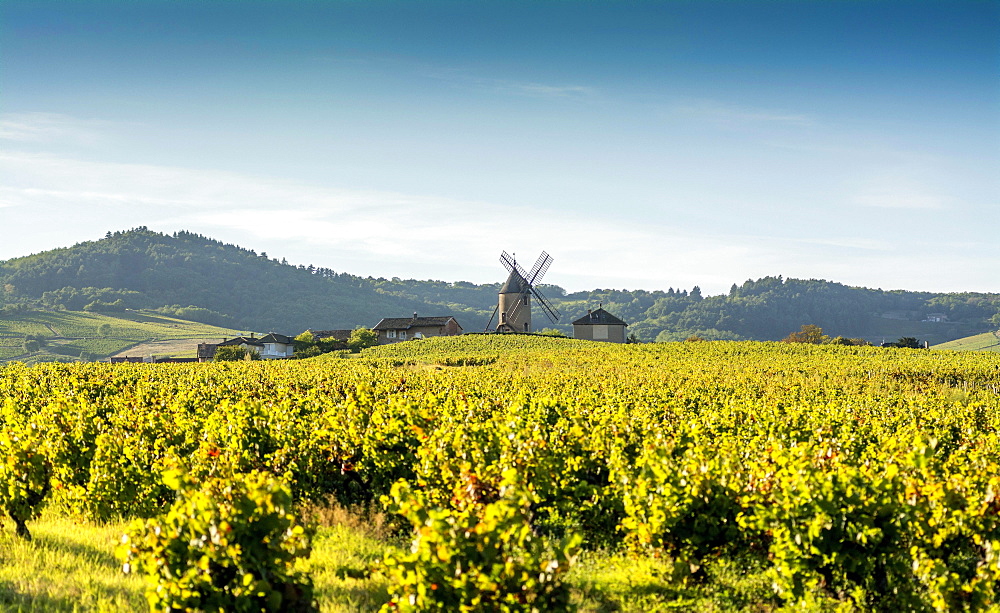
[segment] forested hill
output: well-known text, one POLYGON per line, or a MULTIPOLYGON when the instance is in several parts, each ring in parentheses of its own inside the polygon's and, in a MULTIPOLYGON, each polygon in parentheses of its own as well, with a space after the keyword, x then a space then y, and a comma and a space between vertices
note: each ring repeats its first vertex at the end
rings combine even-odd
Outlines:
POLYGON ((400 316, 428 306, 422 302, 377 292, 369 280, 320 268, 288 265, 266 255, 187 232, 165 235, 140 228, 108 235, 105 239, 0 262, 0 299, 7 304, 25 304, 32 307, 101 311, 132 309, 158 309, 187 319, 248 330, 270 330, 294 334, 309 328, 324 329, 374 325, 382 316, 400 316))
MULTIPOLYGON (((568 293, 558 286, 542 286, 542 290, 565 316, 558 329, 571 333, 570 322, 601 304, 607 310, 631 324, 627 330, 642 340, 672 341, 697 336, 709 340, 780 340, 806 324, 819 325, 830 335, 865 339, 871 342, 892 341, 904 336, 913 336, 934 344, 1000 328, 1000 294, 964 293, 950 294, 859 288, 822 280, 783 279, 779 276, 747 281, 740 286, 733 284, 728 295, 704 297, 699 288, 658 291, 600 289, 582 292, 568 293), (926 321, 933 316, 944 316, 942 321, 926 321)), ((425 281, 375 280, 376 286, 383 291, 420 300, 492 305, 498 287, 425 281)), ((548 325, 539 312, 534 316, 541 324, 548 325)))
MULTIPOLYGON (((402 317, 414 312, 429 315, 453 314, 468 332, 482 331, 494 307, 499 284, 366 278, 313 266, 293 266, 268 255, 187 232, 166 235, 139 228, 66 248, 0 262, 0 307, 108 311, 131 309, 156 309, 182 318, 233 328, 294 334, 305 329, 349 328, 374 325, 383 317, 402 317)), ((733 285, 728 295, 704 296, 698 288, 657 291, 603 290, 569 293, 554 284, 540 287, 563 314, 558 329, 571 334, 571 322, 599 305, 631 324, 628 331, 643 340, 682 340, 694 334, 706 339, 781 339, 805 324, 816 324, 831 336, 860 337, 874 342, 912 336, 935 344, 1000 327, 1000 294, 944 294, 859 288, 822 280, 783 279, 780 275, 733 285), (944 316, 945 321, 926 321, 933 315, 944 316)), ((536 328, 549 325, 540 312, 535 312, 536 328)))

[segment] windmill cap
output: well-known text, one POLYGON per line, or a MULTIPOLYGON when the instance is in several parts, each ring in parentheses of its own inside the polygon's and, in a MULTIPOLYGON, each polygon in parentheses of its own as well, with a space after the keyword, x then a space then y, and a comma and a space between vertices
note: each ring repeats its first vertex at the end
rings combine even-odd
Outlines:
POLYGON ((515 271, 512 271, 507 280, 500 290, 499 294, 512 293, 524 293, 529 291, 531 286, 520 274, 515 271))

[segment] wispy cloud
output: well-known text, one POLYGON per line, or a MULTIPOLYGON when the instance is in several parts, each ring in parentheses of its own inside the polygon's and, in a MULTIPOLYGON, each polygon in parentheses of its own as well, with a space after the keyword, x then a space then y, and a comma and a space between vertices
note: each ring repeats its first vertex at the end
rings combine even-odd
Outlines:
POLYGON ((595 88, 578 85, 555 85, 539 83, 497 80, 486 80, 481 84, 485 87, 490 87, 497 90, 531 97, 554 98, 576 98, 593 97, 598 92, 595 88))
POLYGON ((577 83, 557 83, 541 82, 528 79, 516 79, 487 77, 477 74, 466 69, 448 68, 430 65, 423 65, 418 69, 421 73, 430 78, 455 84, 463 87, 501 94, 537 98, 560 99, 592 99, 599 95, 599 88, 577 83))
POLYGON ((767 124, 781 124, 793 126, 809 126, 815 123, 814 119, 806 114, 770 109, 763 109, 727 104, 712 100, 698 100, 678 103, 670 107, 670 112, 677 115, 687 116, 692 119, 713 124, 722 127, 740 127, 767 124))
POLYGON ((900 244, 882 245, 850 235, 800 239, 719 233, 651 218, 639 224, 618 216, 577 216, 563 212, 472 200, 459 200, 383 191, 344 190, 285 180, 220 171, 75 160, 48 155, 2 152, 0 158, 0 220, 7 237, 0 247, 0 259, 101 237, 107 231, 143 225, 159 231, 190 230, 303 264, 310 263, 356 274, 489 282, 502 281, 503 271, 496 259, 502 249, 531 260, 544 248, 557 258, 546 280, 569 289, 700 287, 707 293, 724 293, 731 283, 768 275, 827 278, 857 285, 919 289, 981 289, 979 285, 956 276, 955 271, 1000 267, 1000 257, 989 258, 959 249, 912 249, 900 244))
POLYGON ((103 131, 110 123, 100 120, 85 120, 60 114, 36 112, 28 113, 8 113, 0 114, 0 140, 14 141, 24 143, 47 144, 57 142, 93 145, 101 141, 103 131))

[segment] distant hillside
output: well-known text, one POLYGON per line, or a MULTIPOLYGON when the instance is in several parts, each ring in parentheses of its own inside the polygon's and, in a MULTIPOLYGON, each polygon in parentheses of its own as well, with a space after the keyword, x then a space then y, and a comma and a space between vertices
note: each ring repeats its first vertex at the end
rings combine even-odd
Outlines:
POLYGON ((164 312, 187 319, 236 328, 296 333, 309 328, 332 329, 374 325, 381 316, 398 316, 428 308, 426 303, 377 292, 370 282, 352 275, 312 267, 292 266, 252 251, 187 232, 165 235, 142 229, 110 234, 105 238, 0 263, 1 300, 7 304, 27 304, 34 307, 101 312, 164 308, 164 312))
MULTIPOLYGON (((10 313, 26 308, 124 314, 125 309, 152 309, 163 315, 229 328, 296 334, 306 329, 371 327, 382 317, 401 317, 417 311, 423 315, 453 314, 467 331, 482 331, 492 314, 503 273, 494 284, 437 281, 365 278, 325 268, 291 265, 265 254, 184 231, 166 235, 139 228, 65 248, 0 262, 0 309, 10 313)), ((571 322, 599 305, 631 324, 628 331, 645 341, 682 340, 694 334, 706 339, 779 340, 806 323, 821 326, 828 335, 861 338, 874 342, 910 336, 936 344, 1000 328, 1000 294, 966 293, 945 294, 860 288, 823 280, 784 279, 780 275, 734 284, 727 295, 703 296, 699 288, 658 291, 600 289, 570 293, 555 284, 540 288, 564 316, 555 328, 571 334, 571 322)), ((543 315, 535 310, 535 329, 551 326, 543 315)), ((549 277, 557 277, 558 264, 549 277)))
MULTIPOLYGON (((183 341, 183 350, 176 352, 158 352, 195 357, 197 343, 203 339, 216 339, 236 336, 244 332, 175 318, 156 313, 142 311, 111 314, 63 311, 26 311, 14 312, 13 308, 0 316, 0 363, 14 360, 30 363, 44 361, 70 361, 99 359, 116 353, 133 349, 146 342, 171 340, 183 341)), ((141 357, 149 356, 149 351, 132 354, 141 357)))
POLYGON ((958 339, 941 344, 933 346, 932 349, 937 349, 963 351, 983 351, 1000 352, 1000 332, 989 332, 958 339))

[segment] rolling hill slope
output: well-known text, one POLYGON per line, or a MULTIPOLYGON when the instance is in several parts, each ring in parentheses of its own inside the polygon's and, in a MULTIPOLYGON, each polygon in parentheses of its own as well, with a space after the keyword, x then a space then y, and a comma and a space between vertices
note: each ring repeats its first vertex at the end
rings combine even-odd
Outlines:
MULTIPOLYGON (((26 311, 15 314, 9 313, 0 318, 0 362, 16 360, 31 363, 43 361, 70 361, 100 359, 152 341, 184 340, 190 349, 182 352, 193 357, 196 344, 203 339, 217 339, 240 335, 243 331, 179 319, 152 312, 142 311, 109 314, 62 311, 26 311)), ((175 350, 154 353, 158 355, 173 355, 179 352, 175 350)), ((135 354, 146 356, 151 352, 135 354)))
POLYGON ((989 332, 958 339, 937 345, 931 347, 934 349, 953 350, 960 351, 985 351, 1000 352, 1000 331, 996 332, 989 332))

